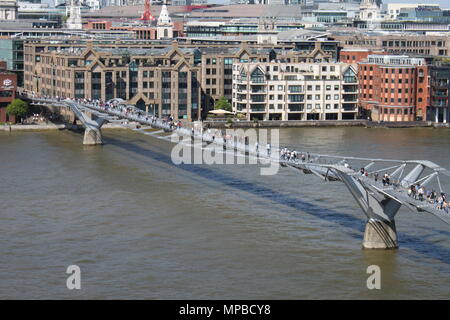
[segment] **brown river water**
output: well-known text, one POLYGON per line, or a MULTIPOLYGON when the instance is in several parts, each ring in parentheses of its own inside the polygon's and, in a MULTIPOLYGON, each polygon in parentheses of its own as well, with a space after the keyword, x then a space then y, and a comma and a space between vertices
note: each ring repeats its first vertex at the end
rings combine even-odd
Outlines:
MULTIPOLYGON (((166 299, 450 299, 450 227, 429 214, 414 214, 403 207, 396 218, 400 249, 391 251, 361 250, 365 216, 342 183, 320 181, 315 175, 301 175, 284 168, 275 176, 261 176, 258 165, 173 165, 170 155, 173 144, 137 132, 122 130, 104 130, 105 146, 83 147, 81 134, 69 131, 37 132, 0 132, 0 299, 111 299, 115 298, 166 299), (77 264, 81 270, 81 290, 67 290, 66 267, 77 264), (367 266, 376 264, 381 267, 381 290, 367 290, 367 266)), ((280 130, 280 144, 320 153, 399 159, 428 159, 450 169, 450 130, 433 129, 300 128, 280 130)))

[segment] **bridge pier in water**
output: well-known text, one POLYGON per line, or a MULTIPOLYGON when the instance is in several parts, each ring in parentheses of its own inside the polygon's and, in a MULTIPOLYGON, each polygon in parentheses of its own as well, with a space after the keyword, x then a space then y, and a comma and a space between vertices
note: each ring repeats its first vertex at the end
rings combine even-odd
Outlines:
POLYGON ((87 127, 85 129, 83 141, 83 145, 99 145, 103 144, 102 136, 101 133, 100 129, 96 129, 87 127))
POLYGON ((394 218, 401 206, 401 203, 387 196, 378 190, 368 185, 364 184, 354 176, 340 170, 335 171, 346 186, 360 207, 368 218, 365 229, 362 245, 364 249, 398 249, 398 242, 395 222, 394 218))
POLYGON ((90 125, 86 125, 84 135, 83 141, 83 145, 99 145, 103 144, 102 136, 101 131, 101 126, 106 122, 105 119, 96 117, 92 112, 86 112, 84 113, 85 119, 87 119, 90 123, 90 125))
POLYGON ((387 222, 373 219, 369 219, 365 227, 364 237, 362 245, 364 249, 398 249, 397 233, 395 224, 395 220, 387 222))

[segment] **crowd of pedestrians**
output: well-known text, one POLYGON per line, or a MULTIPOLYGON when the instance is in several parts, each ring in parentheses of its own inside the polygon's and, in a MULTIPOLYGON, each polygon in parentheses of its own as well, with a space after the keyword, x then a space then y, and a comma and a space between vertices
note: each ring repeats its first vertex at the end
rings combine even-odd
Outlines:
POLYGON ((412 184, 408 190, 408 194, 410 197, 420 201, 425 201, 433 205, 438 209, 443 210, 448 214, 450 210, 450 204, 447 200, 447 195, 443 192, 438 193, 433 189, 426 189, 423 185, 417 184, 412 184))
MULTIPOLYGON (((101 100, 79 99, 69 99, 60 97, 56 97, 57 101, 69 101, 76 102, 82 105, 89 105, 107 111, 112 111, 121 115, 129 119, 138 121, 161 127, 168 130, 180 130, 184 134, 189 134, 193 139, 195 135, 201 135, 202 140, 223 144, 225 150, 227 145, 236 148, 247 151, 249 150, 248 141, 243 137, 234 136, 229 134, 223 134, 221 130, 206 128, 201 128, 200 130, 184 128, 181 121, 174 121, 173 117, 169 115, 163 118, 159 118, 155 116, 150 116, 145 112, 135 107, 127 105, 119 99, 114 99, 106 102, 101 100)), ((422 185, 416 184, 410 186, 407 191, 408 196, 416 200, 423 201, 435 206, 436 209, 442 210, 448 214, 450 210, 450 204, 446 198, 446 194, 442 192, 439 194, 434 190, 428 190, 422 185)), ((302 153, 284 147, 279 150, 280 160, 296 163, 303 162, 320 161, 320 158, 314 160, 308 152, 302 153)), ((360 168, 359 173, 362 177, 369 178, 369 175, 377 183, 379 179, 378 172, 369 173, 365 168, 360 168)), ((384 187, 392 185, 391 177, 386 172, 382 177, 381 182, 384 187)), ((55 99, 47 96, 37 95, 33 93, 28 93, 32 98, 51 99, 55 99)), ((266 146, 266 154, 270 157, 273 148, 269 142, 266 146)), ((258 142, 255 142, 254 151, 258 156, 260 152, 258 142)), ((343 165, 347 168, 352 169, 346 161, 343 161, 343 165)))

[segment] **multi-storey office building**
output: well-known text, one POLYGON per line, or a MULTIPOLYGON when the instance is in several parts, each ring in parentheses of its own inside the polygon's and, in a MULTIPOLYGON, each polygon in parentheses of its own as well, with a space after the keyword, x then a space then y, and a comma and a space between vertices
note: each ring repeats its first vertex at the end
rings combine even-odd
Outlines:
POLYGON ((355 119, 358 113, 357 104, 357 77, 355 69, 352 65, 341 63, 305 63, 271 62, 262 63, 248 62, 240 62, 233 65, 233 109, 238 113, 245 113, 248 120, 256 119, 263 120, 334 120, 355 119))
POLYGON ((84 49, 66 49, 41 52, 37 55, 25 54, 25 89, 44 95, 82 99, 95 99, 108 100, 114 98, 122 98, 142 109, 147 110, 161 116, 170 115, 177 119, 182 118, 190 120, 196 120, 200 118, 201 84, 201 70, 196 59, 195 49, 179 48, 175 45, 162 49, 142 50, 144 49, 94 48, 89 45, 84 49))
POLYGON ((7 69, 13 72, 17 75, 17 84, 19 87, 24 85, 23 84, 24 54, 23 49, 23 40, 17 39, 4 39, 0 39, 0 60, 6 61, 7 65, 7 69))
POLYGON ((438 35, 429 35, 410 33, 390 33, 386 34, 371 32, 373 33, 349 32, 336 32, 330 37, 340 42, 340 46, 347 49, 352 47, 361 48, 367 48, 373 50, 384 50, 390 54, 414 54, 438 56, 446 56, 450 55, 450 35, 446 34, 438 35))
POLYGON ((15 116, 8 116, 6 110, 7 105, 12 102, 15 98, 16 91, 17 85, 17 75, 7 70, 7 63, 4 61, 0 61, 0 124, 8 121, 15 122, 15 116))
MULTIPOLYGON (((196 45, 187 43, 182 45, 165 41, 145 42, 124 42, 110 43, 99 41, 95 42, 75 41, 30 41, 25 44, 25 89, 48 95, 93 99, 108 99, 119 97, 144 108, 155 109, 158 114, 165 114, 169 112, 176 117, 183 115, 177 111, 178 105, 171 102, 172 107, 168 108, 168 101, 157 88, 163 88, 163 73, 168 67, 177 68, 171 55, 175 52, 183 57, 189 69, 197 70, 197 80, 200 91, 196 104, 192 102, 192 111, 198 107, 204 114, 213 106, 215 101, 224 95, 230 102, 232 98, 232 64, 236 62, 268 62, 276 60, 293 63, 321 61, 333 61, 332 55, 322 50, 319 41, 313 50, 296 51, 289 47, 277 46, 249 45, 244 42, 241 46, 219 45, 209 46, 205 44, 195 49, 196 45), (152 74, 155 79, 147 79, 146 74, 152 74), (133 76, 133 72, 137 72, 137 78, 133 76), (131 66, 136 70, 131 70, 131 66)), ((195 116, 192 112, 188 118, 197 119, 201 112, 196 110, 195 116)), ((176 91, 178 85, 172 85, 171 89, 176 91)), ((172 77, 175 77, 176 70, 172 69, 172 77)))
POLYGON ((429 101, 429 69, 424 59, 405 56, 375 55, 369 55, 367 59, 358 63, 359 95, 359 103, 366 116, 370 116, 374 121, 419 121, 426 120, 427 108, 429 101))

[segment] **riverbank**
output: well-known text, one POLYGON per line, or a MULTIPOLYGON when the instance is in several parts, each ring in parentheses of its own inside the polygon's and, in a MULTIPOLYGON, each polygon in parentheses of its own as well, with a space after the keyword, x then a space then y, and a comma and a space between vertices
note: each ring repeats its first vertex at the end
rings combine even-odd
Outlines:
MULTIPOLYGON (((227 128, 281 128, 314 127, 355 127, 378 128, 411 128, 424 127, 450 129, 450 124, 426 122, 376 122, 364 120, 314 121, 315 120, 303 121, 298 121, 294 120, 286 121, 280 121, 273 120, 269 121, 241 121, 230 123, 220 121, 203 121, 203 127, 222 129, 227 128)), ((10 125, 0 125, 0 131, 30 131, 59 130, 70 129, 75 130, 84 128, 80 125, 75 125, 62 123, 60 124, 48 123, 50 124, 30 124, 24 125, 20 124, 10 125)), ((115 129, 128 129, 129 127, 116 123, 108 123, 102 126, 102 130, 115 129)))
MULTIPOLYGON (((0 125, 0 131, 37 131, 56 130, 73 129, 71 130, 81 129, 84 127, 80 125, 67 124, 63 123, 59 124, 50 123, 48 124, 29 124, 21 125, 23 124, 5 125, 0 125)), ((105 129, 128 129, 121 124, 113 123, 108 123, 102 126, 102 130, 105 129)))
POLYGON ((296 120, 283 121, 277 120, 270 120, 266 121, 236 121, 232 122, 218 121, 204 121, 203 125, 207 127, 220 129, 223 128, 285 128, 308 127, 355 127, 378 128, 382 127, 387 128, 408 128, 423 127, 446 128, 450 128, 450 124, 427 122, 420 121, 414 122, 379 122, 363 120, 310 120, 306 121, 296 120))

